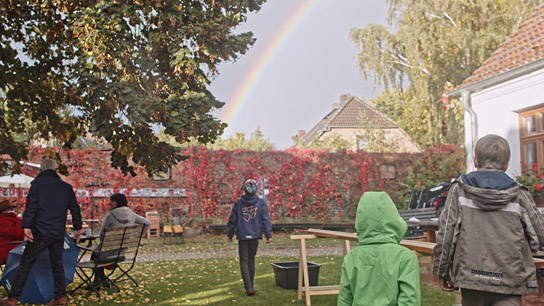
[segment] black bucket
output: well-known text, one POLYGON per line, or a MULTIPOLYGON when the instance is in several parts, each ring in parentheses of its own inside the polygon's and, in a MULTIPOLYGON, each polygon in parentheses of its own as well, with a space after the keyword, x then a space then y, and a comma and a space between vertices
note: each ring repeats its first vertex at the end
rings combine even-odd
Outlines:
MULTIPOLYGON (((298 285, 299 261, 294 261, 292 262, 286 262, 270 263, 273 267, 276 281, 276 285, 286 289, 298 289, 298 285)), ((309 280, 310 286, 317 286, 318 284, 319 269, 321 265, 311 262, 307 262, 308 268, 309 280)), ((303 287, 304 285, 304 279, 303 281, 303 287)))

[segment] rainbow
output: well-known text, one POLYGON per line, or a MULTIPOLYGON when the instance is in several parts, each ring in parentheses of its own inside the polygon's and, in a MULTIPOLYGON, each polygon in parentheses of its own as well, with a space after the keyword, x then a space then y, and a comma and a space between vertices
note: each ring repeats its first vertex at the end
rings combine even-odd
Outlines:
POLYGON ((269 65, 277 52, 289 38, 296 28, 301 22, 317 4, 320 0, 307 0, 300 1, 298 7, 296 7, 277 31, 265 47, 263 52, 258 56, 254 63, 250 65, 249 71, 244 73, 245 77, 239 83, 232 95, 228 99, 219 118, 224 122, 231 123, 235 121, 237 116, 245 103, 253 88, 258 81, 260 77, 269 65))

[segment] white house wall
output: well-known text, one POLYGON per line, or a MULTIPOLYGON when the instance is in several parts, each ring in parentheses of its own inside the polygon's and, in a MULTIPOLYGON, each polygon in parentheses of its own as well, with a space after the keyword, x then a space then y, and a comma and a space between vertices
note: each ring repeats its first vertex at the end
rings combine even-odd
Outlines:
MULTIPOLYGON (((517 111, 544 103, 544 69, 489 88, 471 95, 471 99, 472 107, 477 114, 477 125, 478 139, 489 134, 496 134, 506 138, 509 142, 512 154, 507 172, 510 175, 515 176, 521 174, 521 160, 519 126, 519 117, 517 111)), ((471 150, 472 146, 471 141, 471 121, 470 117, 465 111, 465 132, 466 146, 467 150, 471 150)), ((473 167, 472 154, 467 154, 467 171, 472 171, 473 167)))

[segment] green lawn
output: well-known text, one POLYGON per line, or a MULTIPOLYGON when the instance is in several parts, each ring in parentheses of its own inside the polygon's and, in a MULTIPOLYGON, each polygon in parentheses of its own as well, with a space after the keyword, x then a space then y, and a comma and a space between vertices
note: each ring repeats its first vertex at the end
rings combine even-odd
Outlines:
MULTIPOLYGON (((237 243, 227 243, 224 236, 202 236, 186 238, 184 244, 162 245, 162 239, 145 240, 146 246, 142 248, 141 258, 163 253, 194 254, 211 254, 214 258, 173 260, 138 262, 131 274, 140 284, 139 288, 129 281, 120 283, 121 290, 119 293, 113 288, 102 290, 102 300, 98 301, 95 294, 84 290, 77 291, 70 299, 70 305, 240 305, 265 305, 269 306, 284 305, 305 305, 305 298, 297 301, 297 291, 284 289, 276 285, 272 262, 297 261, 298 257, 276 256, 257 256, 255 287, 258 295, 251 297, 246 296, 240 276, 238 259, 232 256, 237 256, 237 243), (213 256, 215 251, 218 256, 213 256)), ((338 285, 340 276, 341 256, 310 256, 309 260, 322 265, 319 272, 319 285, 338 285)), ((422 285, 422 306, 452 306, 456 295, 444 293, 438 288, 422 285)), ((274 249, 282 254, 289 249, 299 250, 297 242, 289 239, 289 235, 275 235, 273 243, 269 245, 262 243, 259 249, 259 254, 265 254, 265 249, 274 249)), ((343 243, 333 239, 318 239, 308 241, 308 247, 333 248, 341 248, 343 243)), ((336 295, 328 296, 312 296, 312 305, 336 305, 336 295)), ((5 296, 5 292, 2 287, 0 295, 5 296)), ((76 284, 71 284, 68 289, 74 288, 76 284)))
MULTIPOLYGON (((276 286, 273 269, 270 263, 297 260, 292 257, 258 257, 256 270, 255 289, 258 295, 251 297, 246 296, 240 276, 237 258, 202 259, 150 262, 140 263, 132 275, 140 282, 140 286, 136 287, 130 282, 122 282, 122 291, 118 294, 115 289, 105 289, 102 301, 98 301, 94 295, 84 291, 76 292, 72 301, 75 305, 85 305, 88 300, 97 305, 113 305, 122 304, 139 305, 143 304, 154 305, 265 305, 273 306, 278 305, 305 305, 304 296, 302 301, 297 300, 297 291, 284 289, 276 286)), ((311 257, 312 261, 322 264, 319 274, 319 285, 330 285, 339 283, 341 258, 336 256, 311 257)), ((439 289, 423 285, 422 290, 423 305, 432 306, 450 306, 454 304, 454 295, 444 293, 439 289)), ((337 295, 328 296, 312 296, 312 305, 335 305, 337 295)))

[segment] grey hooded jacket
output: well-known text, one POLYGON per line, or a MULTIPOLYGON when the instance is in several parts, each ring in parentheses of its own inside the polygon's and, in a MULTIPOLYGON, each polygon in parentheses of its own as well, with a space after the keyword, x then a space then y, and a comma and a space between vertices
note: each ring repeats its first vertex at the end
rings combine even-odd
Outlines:
POLYGON ((442 278, 451 271, 454 287, 506 294, 521 295, 537 292, 536 271, 532 256, 533 252, 544 249, 544 221, 542 216, 537 210, 531 195, 526 188, 518 184, 501 171, 477 171, 461 177, 451 186, 445 206, 440 218, 436 245, 434 249, 434 258, 433 273, 442 278))
MULTIPOLYGON (((101 240, 105 228, 114 227, 128 226, 138 224, 144 224, 144 228, 143 233, 145 233, 150 226, 151 222, 145 218, 134 213, 130 208, 125 206, 120 206, 122 207, 117 207, 111 210, 106 217, 103 223, 99 233, 100 238, 101 240)), ((119 251, 107 251, 101 253, 101 258, 106 258, 119 255, 119 251)), ((95 256, 100 248, 99 246, 101 242, 95 249, 93 256, 95 256)), ((125 251, 121 251, 120 255, 123 255, 125 251)))
POLYGON ((100 230, 100 235, 102 235, 104 229, 109 227, 113 227, 126 226, 137 224, 144 224, 144 233, 151 226, 151 222, 145 218, 135 213, 128 207, 124 206, 115 208, 109 212, 104 221, 100 230))

